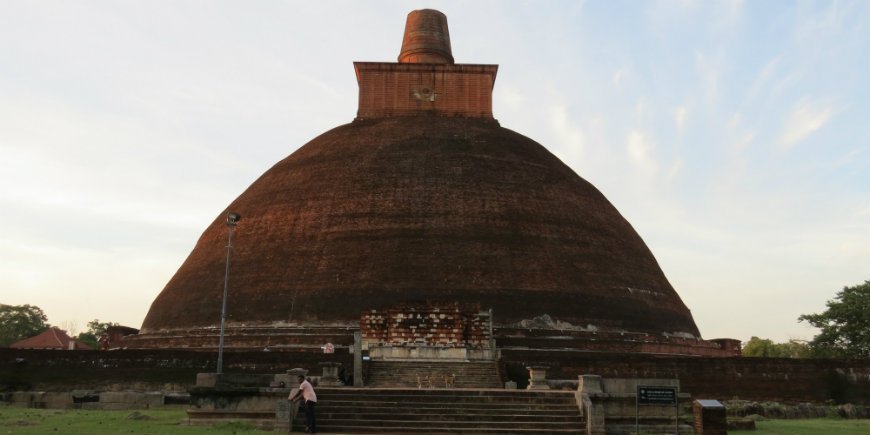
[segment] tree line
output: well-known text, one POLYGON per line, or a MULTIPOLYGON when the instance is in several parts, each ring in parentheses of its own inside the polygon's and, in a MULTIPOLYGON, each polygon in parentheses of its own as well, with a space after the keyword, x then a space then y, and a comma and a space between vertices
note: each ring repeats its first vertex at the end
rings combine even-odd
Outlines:
MULTIPOLYGON (((24 339, 36 336, 53 326, 48 323, 48 319, 43 310, 36 306, 27 304, 14 306, 12 305, 0 304, 0 347, 7 347, 11 344, 24 339)), ((99 337, 107 331, 108 327, 120 325, 113 322, 103 322, 95 319, 87 323, 87 330, 78 334, 74 338, 97 349, 99 337)))
POLYGON ((826 303, 826 311, 814 314, 804 314, 798 317, 798 322, 805 322, 821 330, 811 341, 792 340, 782 343, 776 343, 769 339, 764 339, 754 336, 743 345, 742 355, 750 357, 815 358, 866 358, 870 357, 870 280, 861 284, 845 287, 826 303))

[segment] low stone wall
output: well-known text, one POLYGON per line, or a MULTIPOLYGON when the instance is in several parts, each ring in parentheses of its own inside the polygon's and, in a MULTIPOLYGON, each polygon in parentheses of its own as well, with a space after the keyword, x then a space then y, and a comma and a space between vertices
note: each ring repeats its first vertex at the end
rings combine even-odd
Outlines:
POLYGON ((521 350, 501 349, 506 376, 523 388, 528 384, 528 366, 548 366, 548 379, 574 380, 580 375, 591 374, 609 378, 674 378, 680 380, 682 390, 697 398, 726 400, 735 399, 792 403, 806 402, 823 403, 830 400, 839 403, 870 404, 870 359, 803 359, 735 357, 729 358, 677 357, 631 354, 616 354, 546 350, 521 350))
MULTIPOLYGON (((501 349, 502 373, 521 388, 528 386, 528 366, 548 366, 547 379, 576 381, 579 375, 591 374, 609 378, 672 378, 680 380, 682 390, 697 398, 727 400, 736 399, 789 403, 833 401, 839 403, 870 404, 870 359, 819 359, 660 357, 648 355, 566 351, 501 349)), ((197 372, 215 372, 216 354, 209 352, 166 350, 70 351, 0 349, 0 391, 24 391, 69 392, 75 390, 98 391, 188 391, 195 382, 197 372)), ((337 349, 335 354, 308 352, 227 352, 224 361, 226 373, 283 373, 292 368, 304 368, 314 375, 321 374, 320 362, 340 362, 346 372, 353 369, 352 355, 345 349, 337 349)))
POLYGON ((502 349, 523 348, 558 350, 563 349, 615 353, 661 354, 675 356, 728 357, 740 356, 740 341, 729 339, 705 340, 698 338, 684 337, 643 333, 558 329, 553 324, 534 328, 504 327, 496 327, 493 333, 497 347, 502 349))
MULTIPOLYGON (((12 349, 0 349, 0 391, 26 391, 69 392, 75 390, 106 391, 172 391, 185 392, 195 384, 197 373, 215 371, 217 354, 210 352, 146 349, 103 351, 79 351, 12 349)), ((319 362, 339 362, 347 370, 352 370, 352 355, 345 349, 338 349, 332 354, 309 352, 225 352, 224 357, 224 371, 228 373, 283 373, 292 368, 303 368, 314 374, 320 374, 319 362)))
POLYGON ((752 419, 794 419, 827 418, 866 419, 870 418, 870 406, 847 404, 835 405, 806 403, 792 404, 784 404, 776 402, 758 402, 739 400, 723 401, 729 417, 748 417, 752 419))
POLYGON ((10 406, 28 408, 112 410, 135 409, 146 409, 161 408, 166 406, 179 405, 187 406, 191 400, 188 393, 155 391, 145 392, 128 391, 104 392, 77 390, 70 392, 20 391, 12 393, 6 393, 0 399, 10 406))

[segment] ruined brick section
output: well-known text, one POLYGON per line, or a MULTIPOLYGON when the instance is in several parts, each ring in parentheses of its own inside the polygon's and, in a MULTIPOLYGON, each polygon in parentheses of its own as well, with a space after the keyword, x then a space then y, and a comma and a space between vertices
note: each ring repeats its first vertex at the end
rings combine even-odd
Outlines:
POLYGON ((498 67, 497 65, 476 65, 354 62, 359 88, 359 107, 356 119, 428 115, 456 117, 492 118, 492 92, 498 67))
POLYGON ((673 354, 712 357, 725 357, 740 356, 740 341, 733 339, 721 339, 709 340, 644 333, 595 331, 581 331, 508 327, 497 327, 494 331, 496 345, 500 348, 517 348, 543 350, 562 349, 572 349, 593 352, 618 352, 648 354, 673 354))
POLYGON ((410 346, 431 346, 449 348, 489 348, 491 336, 490 329, 490 320, 488 312, 481 313, 479 304, 441 303, 402 303, 379 309, 371 310, 361 316, 361 331, 364 343, 371 345, 410 346))

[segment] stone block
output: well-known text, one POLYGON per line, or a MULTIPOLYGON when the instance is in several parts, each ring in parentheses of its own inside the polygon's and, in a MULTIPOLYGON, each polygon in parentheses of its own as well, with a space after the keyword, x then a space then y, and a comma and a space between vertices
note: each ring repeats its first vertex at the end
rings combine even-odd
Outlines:
POLYGON ((716 400, 708 400, 700 399, 693 402, 693 410, 695 434, 700 435, 726 435, 728 427, 725 405, 716 400))
POLYGON ((197 373, 196 380, 196 386, 201 387, 214 388, 217 384, 219 375, 216 373, 197 373))
POLYGON ((74 401, 71 393, 65 392, 50 392, 44 394, 43 399, 46 408, 57 409, 68 409, 74 407, 74 401))
POLYGON ((12 404, 17 405, 22 405, 27 406, 34 401, 34 392, 25 392, 19 391, 12 393, 11 400, 10 400, 12 404))
POLYGON ((100 403, 114 403, 135 404, 143 403, 143 393, 135 392, 102 392, 100 395, 100 403))
POLYGON ((532 390, 546 390, 550 389, 549 385, 547 384, 546 373, 549 367, 545 366, 530 366, 526 368, 528 369, 530 375, 529 382, 527 389, 532 390))
POLYGON ((142 396, 142 402, 150 408, 156 407, 160 407, 164 406, 165 400, 165 395, 161 392, 145 392, 142 396))

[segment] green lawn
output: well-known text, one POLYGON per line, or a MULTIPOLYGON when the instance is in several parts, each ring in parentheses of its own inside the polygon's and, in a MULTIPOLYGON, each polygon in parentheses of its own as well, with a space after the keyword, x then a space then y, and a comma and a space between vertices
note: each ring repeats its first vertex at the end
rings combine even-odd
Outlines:
POLYGON ((752 435, 866 435, 870 434, 870 420, 817 419, 812 419, 808 420, 769 420, 756 422, 758 430, 754 431, 733 431, 728 433, 752 435))
MULTIPOLYGON (((260 431, 245 424, 222 424, 211 427, 186 426, 186 415, 182 407, 158 410, 126 411, 52 410, 16 408, 0 405, 0 434, 18 434, 49 435, 54 433, 68 435, 109 435, 124 434, 147 435, 192 435, 199 434, 222 435, 262 435, 275 432, 260 431)), ((810 420, 770 420, 757 422, 758 431, 731 431, 732 434, 759 435, 870 435, 870 420, 814 419, 810 420)))
POLYGON ((186 426, 186 414, 181 407, 168 409, 132 411, 57 410, 29 409, 0 406, 0 435, 9 434, 21 434, 44 435, 56 434, 71 435, 110 435, 123 434, 146 435, 192 435, 197 434, 224 435, 240 434, 259 435, 275 432, 268 432, 257 430, 246 424, 236 423, 216 425, 212 427, 186 426))

